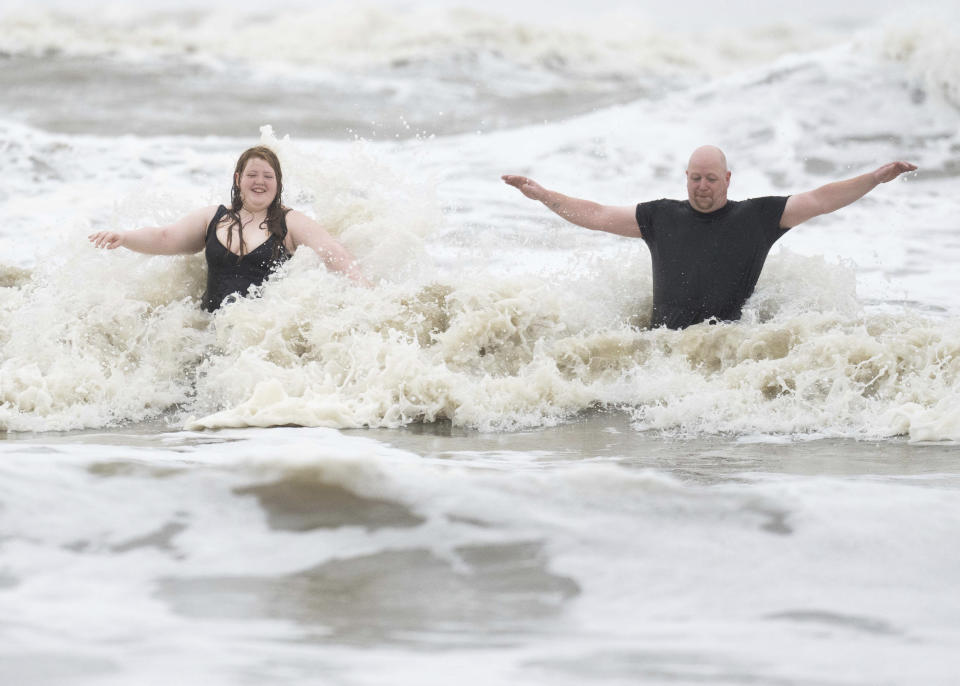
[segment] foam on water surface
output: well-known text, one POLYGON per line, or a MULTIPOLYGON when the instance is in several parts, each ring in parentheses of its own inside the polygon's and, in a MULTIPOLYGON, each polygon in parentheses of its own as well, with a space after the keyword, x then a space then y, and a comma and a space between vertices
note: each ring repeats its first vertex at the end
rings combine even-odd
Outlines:
POLYGON ((48 430, 103 426, 178 411, 190 428, 297 425, 341 427, 394 426, 440 419, 487 430, 549 425, 596 406, 627 408, 635 413, 638 428, 685 433, 758 433, 872 437, 905 435, 924 440, 956 440, 955 412, 960 336, 956 320, 894 308, 871 313, 857 303, 851 271, 813 258, 785 255, 772 260, 741 324, 698 325, 681 332, 641 329, 648 300, 621 301, 617 293, 649 290, 648 265, 616 273, 599 264, 575 275, 520 275, 496 279, 444 273, 421 262, 420 273, 363 290, 324 270, 313 253, 301 251, 258 298, 236 301, 212 317, 196 309, 203 282, 198 258, 156 258, 102 254, 77 246, 80 257, 67 261, 47 260, 33 270, 7 270, 12 285, 2 289, 3 329, 2 419, 7 430, 48 430))

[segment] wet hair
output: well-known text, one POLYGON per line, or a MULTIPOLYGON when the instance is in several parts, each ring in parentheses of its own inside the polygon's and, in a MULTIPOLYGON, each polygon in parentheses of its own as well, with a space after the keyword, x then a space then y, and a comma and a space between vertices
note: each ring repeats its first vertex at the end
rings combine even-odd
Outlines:
POLYGON ((276 196, 269 206, 264 220, 260 225, 278 238, 274 258, 278 258, 280 252, 284 250, 283 241, 285 237, 284 216, 289 210, 282 206, 282 172, 279 160, 275 152, 266 146, 255 146, 244 151, 237 160, 231 191, 231 205, 227 212, 230 222, 227 229, 226 248, 230 250, 235 226, 240 244, 238 260, 246 253, 242 232, 243 226, 239 213, 243 205, 239 183, 239 179, 250 159, 260 159, 266 162, 274 172, 277 187, 276 196))

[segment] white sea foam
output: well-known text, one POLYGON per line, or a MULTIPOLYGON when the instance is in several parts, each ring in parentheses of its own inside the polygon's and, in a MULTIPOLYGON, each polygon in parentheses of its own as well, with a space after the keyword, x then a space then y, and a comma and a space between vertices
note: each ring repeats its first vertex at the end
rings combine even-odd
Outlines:
MULTIPOLYGON (((534 139, 526 131, 436 144, 409 143, 392 152, 366 144, 310 144, 277 137, 267 126, 261 139, 278 150, 285 167, 286 203, 313 213, 354 252, 376 287, 363 290, 324 270, 313 253, 301 251, 257 299, 238 301, 211 318, 195 308, 203 287, 202 259, 97 254, 81 238, 106 198, 92 189, 118 176, 151 174, 151 188, 124 181, 106 224, 113 229, 171 220, 201 202, 217 201, 211 179, 229 174, 231 162, 220 143, 197 147, 133 140, 111 156, 105 143, 11 128, 19 162, 103 154, 109 163, 91 165, 87 190, 61 197, 57 178, 20 189, 45 199, 53 217, 66 217, 79 208, 79 221, 53 228, 32 267, 6 265, 0 297, 0 423, 9 430, 48 430, 102 426, 162 415, 187 418, 189 427, 305 425, 342 427, 393 426, 445 418, 456 424, 491 430, 554 424, 596 406, 623 407, 635 415, 638 428, 671 432, 851 436, 909 435, 918 440, 956 439, 957 321, 893 305, 867 310, 858 298, 856 266, 788 252, 775 252, 741 323, 670 332, 643 330, 650 303, 649 259, 641 242, 615 243, 569 229, 554 234, 553 254, 540 255, 525 235, 512 236, 510 222, 485 235, 460 239, 463 228, 441 212, 437 192, 446 170, 404 175, 400 162, 437 170, 419 159, 432 154, 473 164, 470 178, 497 162, 499 145, 532 157, 558 149, 556 163, 590 159, 589 134, 617 113, 603 112, 548 128, 534 139), (171 189, 157 196, 152 186, 171 189)), ((627 126, 612 133, 603 164, 632 165, 627 126)), ((504 212, 473 184, 465 200, 480 222, 504 212)), ((586 183, 628 189, 631 179, 598 172, 586 183)), ((745 169, 741 185, 760 187, 765 178, 745 169)), ((57 172, 81 180, 87 166, 57 172)), ((759 152, 752 163, 762 166, 770 154, 759 152)))
MULTIPOLYGON (((98 254, 75 237, 61 239, 30 268, 5 266, 0 335, 0 424, 13 431, 94 427, 179 412, 191 427, 304 425, 341 427, 393 426, 445 418, 456 424, 491 430, 554 424, 595 406, 622 407, 634 413, 638 428, 684 433, 795 434, 870 437, 906 434, 920 441, 957 438, 954 406, 959 335, 955 319, 930 317, 895 307, 866 312, 856 296, 855 266, 786 252, 774 253, 741 324, 693 327, 684 332, 644 331, 650 288, 649 263, 640 242, 597 253, 582 233, 559 242, 571 251, 541 264, 529 250, 492 280, 487 265, 498 260, 503 242, 449 242, 431 176, 406 178, 367 144, 329 146, 326 151, 277 137, 265 126, 262 141, 278 149, 286 171, 287 202, 312 212, 355 253, 376 287, 361 289, 324 270, 311 251, 300 251, 258 298, 238 301, 211 318, 195 308, 203 287, 202 258, 150 258, 122 253, 98 254)), ((162 222, 186 211, 199 191, 180 179, 184 192, 159 198, 135 192, 114 205, 112 221, 124 228, 150 214, 162 222)), ((212 174, 230 161, 218 153, 186 164, 212 174)), ((22 134, 27 151, 51 146, 42 135, 22 134)), ((459 148, 470 157, 483 147, 472 143, 459 148)))
POLYGON ((288 424, 341 427, 399 425, 442 418, 489 430, 551 424, 599 404, 633 410, 639 427, 686 433, 766 433, 872 437, 905 434, 921 440, 955 439, 960 330, 956 321, 900 312, 865 314, 856 303, 850 270, 812 258, 786 255, 774 258, 741 324, 696 326, 681 332, 633 330, 623 308, 595 308, 591 289, 618 292, 622 277, 602 271, 579 278, 587 287, 579 294, 561 282, 530 275, 498 280, 437 275, 437 280, 384 281, 373 289, 359 288, 324 270, 313 253, 300 251, 260 298, 237 301, 211 318, 196 309, 203 274, 197 258, 174 260, 88 252, 67 263, 48 261, 30 273, 9 270, 3 294, 2 364, 2 420, 7 429, 63 429, 142 419, 178 406, 194 415, 188 427, 272 426, 288 424), (801 287, 793 277, 799 270, 808 275, 801 287))
POLYGON ((0 38, 0 50, 17 55, 59 54, 84 57, 99 56, 132 61, 176 57, 224 68, 229 61, 258 62, 267 69, 282 68, 286 78, 298 78, 289 68, 332 70, 391 66, 401 71, 427 63, 445 64, 451 72, 478 67, 495 68, 496 63, 537 65, 548 79, 551 72, 603 76, 613 73, 624 77, 639 72, 664 76, 706 71, 714 74, 841 39, 839 27, 783 21, 773 16, 761 27, 750 21, 737 30, 726 26, 678 31, 659 21, 654 10, 615 8, 589 14, 560 12, 552 24, 543 14, 517 13, 513 7, 480 9, 418 5, 397 8, 375 4, 327 4, 284 12, 263 13, 259 7, 225 7, 153 9, 125 7, 111 3, 96 10, 38 6, 8 10, 2 19, 5 30, 0 38), (259 46, 252 60, 249 45, 259 46))
POLYGON ((893 60, 905 63, 926 89, 937 95, 944 97, 956 107, 960 107, 960 19, 960 6, 947 3, 933 9, 928 8, 924 11, 898 14, 887 19, 878 46, 884 55, 893 60))

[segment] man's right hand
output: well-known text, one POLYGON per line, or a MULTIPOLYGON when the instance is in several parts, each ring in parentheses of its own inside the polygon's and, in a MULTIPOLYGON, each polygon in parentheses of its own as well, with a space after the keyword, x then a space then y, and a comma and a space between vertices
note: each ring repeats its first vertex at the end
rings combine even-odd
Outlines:
POLYGON ((547 191, 539 184, 533 180, 523 176, 517 175, 503 175, 502 178, 505 183, 515 187, 519 190, 527 197, 534 200, 542 201, 547 191))
POLYGON ((592 201, 567 196, 559 192, 546 189, 531 179, 518 175, 502 175, 503 181, 521 191, 526 197, 542 202, 549 209, 567 221, 582 227, 630 237, 641 237, 636 217, 636 206, 621 207, 601 205, 592 201))

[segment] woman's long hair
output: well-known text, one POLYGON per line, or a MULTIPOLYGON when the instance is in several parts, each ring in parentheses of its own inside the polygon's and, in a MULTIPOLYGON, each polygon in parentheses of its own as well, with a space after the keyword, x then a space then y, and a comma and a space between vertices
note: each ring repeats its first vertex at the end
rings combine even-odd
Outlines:
POLYGON ((266 162, 274 171, 277 189, 275 198, 269 206, 265 218, 259 227, 266 229, 278 239, 275 248, 274 258, 278 258, 284 250, 285 227, 284 216, 288 210, 283 207, 281 198, 282 190, 282 171, 278 157, 270 148, 263 146, 255 146, 243 152, 237 162, 231 192, 231 207, 226 211, 231 220, 227 230, 226 248, 230 250, 235 226, 240 244, 238 260, 246 253, 242 232, 243 227, 239 212, 243 205, 239 183, 239 179, 250 159, 259 158, 266 162))

